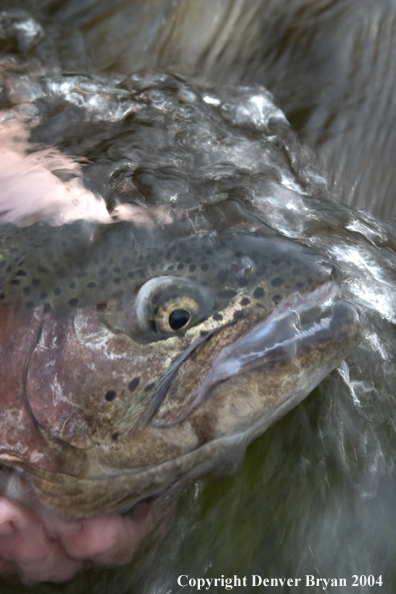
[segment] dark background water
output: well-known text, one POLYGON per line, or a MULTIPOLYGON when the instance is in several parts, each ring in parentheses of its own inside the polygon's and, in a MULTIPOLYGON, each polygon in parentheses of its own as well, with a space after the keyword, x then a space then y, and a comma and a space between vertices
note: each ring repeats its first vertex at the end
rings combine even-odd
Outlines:
MULTIPOLYGON (((319 577, 347 578, 349 591, 395 592, 396 519, 393 511, 396 494, 395 458, 396 440, 394 423, 395 327, 382 321, 394 317, 394 303, 389 300, 395 285, 386 280, 383 302, 378 301, 379 316, 372 319, 366 342, 355 359, 333 374, 303 403, 250 447, 245 462, 234 477, 211 477, 187 485, 167 529, 155 551, 143 550, 135 565, 102 572, 90 572, 65 585, 41 585, 28 590, 40 594, 51 592, 179 592, 176 576, 207 577, 257 574, 268 577, 303 577, 307 572, 319 577), (384 586, 364 589, 351 587, 353 574, 383 576, 384 586)), ((170 68, 213 86, 229 83, 243 85, 259 82, 272 91, 301 140, 313 148, 311 158, 327 175, 334 200, 369 211, 392 228, 396 211, 393 194, 396 174, 393 159, 396 140, 394 88, 396 48, 396 3, 390 0, 250 0, 220 0, 86 1, 26 1, 18 6, 39 16, 53 34, 52 42, 40 50, 44 64, 54 62, 54 45, 66 72, 96 71, 127 74, 149 68, 170 68)), ((367 250, 367 268, 360 267, 361 292, 374 290, 368 268, 375 260, 375 253, 367 250)), ((380 247, 382 256, 394 264, 394 248, 389 237, 380 247)), ((3 592, 29 591, 12 583, 0 585, 3 592)), ((297 588, 290 590, 279 588, 272 591, 321 592, 322 588, 297 588)), ((334 244, 341 245, 346 238, 341 233, 334 244)), ((326 249, 333 249, 326 235, 326 249)), ((18 5, 2 2, 0 7, 18 5)))

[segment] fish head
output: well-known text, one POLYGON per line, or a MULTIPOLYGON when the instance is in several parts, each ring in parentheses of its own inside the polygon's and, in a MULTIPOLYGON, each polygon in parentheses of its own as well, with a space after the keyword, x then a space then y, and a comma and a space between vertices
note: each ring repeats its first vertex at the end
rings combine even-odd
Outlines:
POLYGON ((142 499, 162 492, 190 476, 198 475, 226 458, 229 452, 243 451, 248 443, 299 402, 356 347, 361 338, 360 313, 354 305, 340 299, 336 268, 326 259, 293 242, 242 232, 200 234, 165 245, 137 247, 132 225, 123 224, 84 230, 75 224, 58 229, 26 229, 25 242, 18 238, 9 241, 0 311, 7 336, 1 346, 5 377, 14 392, 3 396, 5 434, 0 463, 20 469, 34 487, 38 500, 62 514, 74 517, 127 509, 142 499))

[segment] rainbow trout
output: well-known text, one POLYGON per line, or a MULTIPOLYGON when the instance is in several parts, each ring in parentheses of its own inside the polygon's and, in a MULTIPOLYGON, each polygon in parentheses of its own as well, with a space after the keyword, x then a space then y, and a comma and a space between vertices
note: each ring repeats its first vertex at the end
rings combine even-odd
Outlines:
POLYGON ((78 222, 58 228, 38 224, 24 229, 5 228, 1 240, 1 270, 0 411, 1 440, 0 463, 11 471, 8 476, 23 482, 26 490, 45 506, 68 518, 128 509, 144 498, 164 492, 189 477, 196 476, 243 453, 249 443, 299 402, 357 346, 361 338, 360 312, 353 304, 340 298, 335 267, 323 258, 294 242, 247 232, 201 233, 170 243, 140 241, 133 224, 91 225, 78 222))

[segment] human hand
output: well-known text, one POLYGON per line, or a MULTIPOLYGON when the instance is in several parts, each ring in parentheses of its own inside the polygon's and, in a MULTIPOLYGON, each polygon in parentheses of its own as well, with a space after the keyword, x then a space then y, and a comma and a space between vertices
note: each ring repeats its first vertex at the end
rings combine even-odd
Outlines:
POLYGON ((37 515, 19 503, 0 496, 0 574, 18 572, 23 582, 31 584, 46 581, 61 582, 70 579, 90 561, 98 566, 109 566, 125 563, 131 559, 143 535, 147 532, 150 515, 149 505, 141 504, 128 515, 111 514, 92 518, 69 521, 55 519, 51 516, 37 515))

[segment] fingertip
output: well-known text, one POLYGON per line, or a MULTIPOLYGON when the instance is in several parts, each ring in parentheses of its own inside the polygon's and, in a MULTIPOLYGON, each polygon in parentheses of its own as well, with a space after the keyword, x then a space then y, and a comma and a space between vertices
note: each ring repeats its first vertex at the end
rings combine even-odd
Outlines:
POLYGON ((138 522, 127 516, 121 516, 116 514, 83 520, 83 528, 81 533, 62 539, 62 545, 68 555, 74 559, 88 559, 99 565, 108 565, 125 563, 131 559, 145 531, 146 525, 146 521, 142 520, 138 522))
POLYGON ((61 541, 64 548, 68 555, 75 559, 91 559, 109 550, 114 548, 122 536, 123 529, 121 516, 115 515, 110 515, 94 518, 84 519, 81 523, 81 529, 78 533, 62 536, 61 541))

